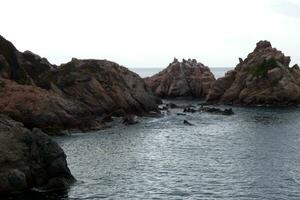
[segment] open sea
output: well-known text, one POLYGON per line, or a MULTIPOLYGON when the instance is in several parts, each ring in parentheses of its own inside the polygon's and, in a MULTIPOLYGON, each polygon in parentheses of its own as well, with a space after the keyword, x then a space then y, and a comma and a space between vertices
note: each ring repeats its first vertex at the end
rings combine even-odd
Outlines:
MULTIPOLYGON (((25 195, 12 197, 8 199, 31 199, 59 200, 134 199, 165 199, 169 200, 190 199, 213 200, 217 199, 232 200, 300 200, 300 108, 233 107, 235 114, 231 116, 215 115, 207 113, 189 113, 185 116, 177 116, 183 109, 172 109, 170 113, 160 118, 139 118, 140 123, 132 126, 125 126, 120 123, 120 119, 116 118, 112 128, 95 132, 85 133, 78 133, 63 137, 54 138, 64 150, 68 157, 69 168, 78 181, 67 191, 48 193, 29 192, 25 195), (187 119, 194 126, 185 126, 182 121, 187 119)), ((157 73, 160 69, 149 69, 141 71, 134 69, 144 77, 157 73)), ((197 106, 199 101, 172 101, 178 104, 191 104, 197 106)), ((218 77, 222 76, 226 69, 211 69, 218 77)))

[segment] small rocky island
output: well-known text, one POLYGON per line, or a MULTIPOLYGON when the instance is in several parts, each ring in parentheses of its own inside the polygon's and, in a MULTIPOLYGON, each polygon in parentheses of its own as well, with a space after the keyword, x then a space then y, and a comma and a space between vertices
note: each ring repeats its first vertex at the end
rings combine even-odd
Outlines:
POLYGON ((214 76, 208 67, 198 62, 194 59, 189 59, 187 60, 183 59, 181 63, 175 58, 172 63, 170 63, 168 67, 162 71, 156 74, 151 77, 145 78, 146 83, 152 90, 156 96, 163 98, 191 97, 198 98, 205 98, 208 93, 212 83, 216 80, 214 76))
POLYGON ((240 59, 240 62, 235 69, 226 73, 225 77, 220 78, 214 83, 207 96, 207 101, 213 103, 219 103, 235 105, 273 105, 277 106, 288 105, 300 105, 300 73, 299 66, 295 65, 290 68, 289 65, 291 60, 290 57, 286 56, 280 51, 272 47, 271 43, 267 41, 258 42, 254 51, 247 56, 246 60, 240 59))

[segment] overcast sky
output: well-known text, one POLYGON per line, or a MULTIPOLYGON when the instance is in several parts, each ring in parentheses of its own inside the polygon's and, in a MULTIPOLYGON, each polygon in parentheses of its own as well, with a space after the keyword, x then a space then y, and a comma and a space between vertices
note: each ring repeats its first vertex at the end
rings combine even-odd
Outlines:
POLYGON ((51 62, 57 64, 69 61, 72 57, 83 58, 109 59, 127 67, 137 68, 148 67, 164 67, 176 57, 180 59, 185 58, 195 58, 199 61, 211 67, 234 67, 238 61, 238 57, 244 58, 252 51, 259 40, 270 40, 274 46, 292 57, 292 63, 300 63, 300 0, 294 0, 148 0, 18 0, 1 0, 0 25, 0 34, 12 41, 19 50, 23 51, 28 49, 46 58, 51 62))

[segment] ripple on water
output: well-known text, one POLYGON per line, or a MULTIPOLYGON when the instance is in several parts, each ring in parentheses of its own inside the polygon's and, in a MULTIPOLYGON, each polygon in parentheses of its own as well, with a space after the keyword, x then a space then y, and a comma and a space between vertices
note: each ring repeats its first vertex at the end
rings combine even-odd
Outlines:
MULTIPOLYGON (((300 199, 299 181, 300 177, 300 110, 283 108, 279 109, 269 108, 233 108, 236 114, 232 116, 213 115, 206 113, 187 114, 187 116, 179 116, 175 114, 181 110, 175 110, 170 115, 156 119, 142 118, 139 124, 128 127, 121 125, 94 133, 78 134, 67 137, 56 138, 67 154, 69 166, 73 174, 79 181, 65 193, 60 195, 49 194, 42 199, 99 199, 103 198, 112 199, 238 199, 300 199), (186 126, 182 123, 185 118, 195 126, 186 126)), ((197 102, 182 102, 192 104, 197 104, 197 102)))

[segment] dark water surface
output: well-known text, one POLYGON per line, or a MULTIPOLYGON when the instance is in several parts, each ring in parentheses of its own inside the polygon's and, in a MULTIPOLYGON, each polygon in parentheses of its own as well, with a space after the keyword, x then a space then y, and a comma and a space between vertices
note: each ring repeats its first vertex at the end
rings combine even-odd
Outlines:
MULTIPOLYGON (((237 200, 244 199, 300 199, 300 108, 233 108, 236 114, 232 116, 224 116, 205 113, 196 113, 178 117, 175 113, 183 111, 175 108, 170 114, 160 118, 140 118, 140 123, 132 126, 117 125, 109 129, 92 133, 81 133, 65 137, 55 138, 65 151, 68 156, 69 166, 73 174, 79 180, 67 192, 44 194, 29 194, 30 199, 99 199, 103 198, 112 199, 233 199, 237 200), (189 120, 194 126, 183 126, 183 119, 189 120)), ((180 102, 185 104, 190 103, 197 104, 197 102, 180 102)))

